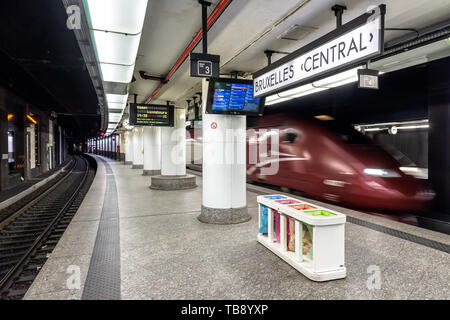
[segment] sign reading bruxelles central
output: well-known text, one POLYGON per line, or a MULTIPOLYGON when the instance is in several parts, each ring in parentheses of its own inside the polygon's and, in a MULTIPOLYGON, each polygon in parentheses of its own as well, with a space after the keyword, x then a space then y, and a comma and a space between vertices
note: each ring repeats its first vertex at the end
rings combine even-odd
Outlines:
POLYGON ((321 38, 279 60, 254 74, 254 97, 262 97, 292 88, 302 84, 316 80, 340 69, 344 69, 382 54, 384 46, 384 21, 385 5, 380 5, 377 9, 367 13, 345 24, 321 38))
POLYGON ((130 125, 139 126, 161 126, 172 127, 174 124, 174 106, 166 105, 140 104, 132 103, 130 105, 130 112, 129 121, 130 125))

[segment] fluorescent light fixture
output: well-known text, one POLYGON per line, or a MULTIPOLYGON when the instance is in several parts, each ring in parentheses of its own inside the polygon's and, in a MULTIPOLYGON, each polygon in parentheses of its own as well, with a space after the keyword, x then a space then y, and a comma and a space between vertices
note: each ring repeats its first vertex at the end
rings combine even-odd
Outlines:
POLYGON ((128 94, 124 95, 114 94, 106 94, 106 99, 108 103, 121 103, 125 104, 126 103, 128 98, 128 94))
POLYGON ((386 129, 388 128, 365 128, 364 131, 366 132, 370 132, 381 131, 386 129))
POLYGON ((98 57, 98 61, 102 63, 107 63, 125 65, 129 66, 134 64, 136 57, 139 45, 141 34, 135 35, 125 35, 116 33, 101 31, 94 31, 92 32, 98 57))
POLYGON ((404 126, 398 127, 396 128, 400 130, 409 129, 414 129, 425 128, 429 128, 429 125, 427 124, 425 125, 418 125, 404 126))
POLYGON ((300 86, 296 88, 285 91, 278 94, 267 97, 266 100, 265 105, 271 105, 286 101, 294 98, 298 98, 304 96, 322 91, 344 85, 350 83, 358 81, 357 70, 363 67, 357 67, 320 80, 315 82, 300 86))
POLYGON ((136 34, 141 32, 143 26, 148 0, 86 0, 88 10, 91 22, 91 26, 93 29, 106 30, 130 34, 136 34))
POLYGON ((269 100, 268 101, 268 97, 265 102, 265 105, 271 105, 283 102, 284 101, 291 100, 291 98, 280 98, 269 100))
POLYGON ((335 88, 336 87, 344 85, 350 83, 358 81, 358 79, 357 70, 363 68, 361 67, 356 67, 358 68, 351 69, 323 79, 315 82, 313 83, 315 87, 335 88))
POLYGON ((99 63, 102 76, 102 80, 105 81, 112 82, 127 83, 131 82, 133 75, 134 65, 130 66, 114 65, 115 64, 99 63))
POLYGON ((118 103, 110 102, 112 103, 108 103, 108 109, 119 110, 123 110, 125 108, 126 104, 124 103, 118 103))
POLYGON ((122 114, 120 113, 109 113, 108 120, 109 118, 109 122, 119 122, 121 120, 122 116, 122 114))
POLYGON ((117 125, 115 124, 109 124, 108 126, 108 130, 112 130, 110 129, 114 130, 115 129, 117 125))

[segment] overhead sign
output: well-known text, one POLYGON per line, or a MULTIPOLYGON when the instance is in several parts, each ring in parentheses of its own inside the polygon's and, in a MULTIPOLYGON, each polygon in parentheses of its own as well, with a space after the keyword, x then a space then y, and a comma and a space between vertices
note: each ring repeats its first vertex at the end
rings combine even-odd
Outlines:
POLYGON ((378 75, 378 71, 376 70, 364 69, 358 69, 358 88, 379 89, 378 75))
POLYGON ((174 124, 174 106, 164 105, 145 104, 141 104, 131 103, 129 110, 129 124, 136 126, 163 126, 172 127, 174 124))
POLYGON ((303 83, 310 82, 339 69, 360 63, 383 53, 384 33, 384 19, 385 5, 379 7, 381 13, 374 13, 378 10, 365 14, 333 31, 323 37, 279 60, 273 64, 259 71, 254 74, 254 97, 261 97, 295 87, 303 83))
POLYGON ((190 52, 190 77, 200 77, 219 78, 219 69, 220 57, 219 55, 215 55, 199 53, 194 53, 190 52))

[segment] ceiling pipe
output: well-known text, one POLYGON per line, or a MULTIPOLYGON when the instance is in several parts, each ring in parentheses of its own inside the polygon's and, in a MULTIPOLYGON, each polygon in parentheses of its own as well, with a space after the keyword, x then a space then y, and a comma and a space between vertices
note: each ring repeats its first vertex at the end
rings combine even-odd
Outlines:
MULTIPOLYGON (((156 95, 163 85, 168 82, 171 77, 178 69, 185 60, 189 55, 191 51, 195 48, 202 38, 202 29, 200 29, 196 35, 183 52, 164 79, 164 83, 162 81, 149 97, 145 101, 146 104, 152 99, 154 95, 156 95)), ((207 20, 207 29, 209 30, 216 21, 232 1, 233 0, 221 0, 217 5, 207 20)))
POLYGON ((163 77, 151 76, 146 74, 145 71, 139 71, 140 77, 145 80, 148 80, 159 81, 164 84, 166 83, 165 78, 163 77))

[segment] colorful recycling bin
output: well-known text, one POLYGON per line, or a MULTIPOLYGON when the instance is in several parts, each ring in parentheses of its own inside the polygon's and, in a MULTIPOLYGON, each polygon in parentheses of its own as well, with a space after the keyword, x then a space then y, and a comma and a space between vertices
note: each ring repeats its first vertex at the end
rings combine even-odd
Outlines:
POLYGON ((260 224, 258 232, 263 234, 267 234, 268 232, 268 207, 264 205, 261 205, 260 224))
POLYGON ((340 212, 315 204, 285 196, 281 199, 277 198, 281 195, 258 196, 260 226, 257 238, 259 242, 308 278, 315 281, 324 281, 345 278, 346 272, 344 252, 345 246, 345 236, 344 236, 346 216, 340 212), (267 223, 268 234, 264 233, 265 220, 267 223))
POLYGON ((302 202, 290 199, 285 199, 287 200, 276 200, 276 202, 286 205, 294 204, 298 204, 302 202))
POLYGON ((285 199, 287 198, 285 196, 275 195, 271 195, 269 196, 264 196, 264 198, 272 200, 285 199))
POLYGON ((305 204, 299 204, 295 205, 290 205, 288 206, 297 210, 301 210, 316 209, 315 207, 305 204))
POLYGON ((277 242, 281 243, 280 230, 280 215, 278 211, 274 210, 274 229, 275 235, 277 242))
POLYGON ((314 211, 306 211, 303 213, 312 214, 310 215, 315 216, 320 217, 318 216, 324 217, 335 216, 336 214, 330 212, 325 210, 316 210, 314 211))

